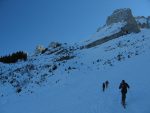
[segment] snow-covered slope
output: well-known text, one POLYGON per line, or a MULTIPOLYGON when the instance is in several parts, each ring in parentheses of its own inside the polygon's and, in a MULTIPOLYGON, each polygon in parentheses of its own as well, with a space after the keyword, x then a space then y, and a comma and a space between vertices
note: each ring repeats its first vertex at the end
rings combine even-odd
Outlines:
MULTIPOLYGON (((150 65, 149 61, 150 55, 150 29, 144 29, 138 34, 130 34, 108 42, 95 48, 78 50, 74 53, 76 56, 75 58, 67 61, 67 63, 62 63, 58 69, 54 73, 54 75, 49 75, 40 87, 39 86, 29 87, 30 85, 20 93, 16 94, 10 84, 1 85, 0 93, 1 93, 0 105, 1 107, 0 112, 3 113, 50 113, 48 112, 55 113, 100 113, 98 112, 107 113, 112 113, 117 112, 121 113, 125 112, 130 113, 146 113, 150 112, 149 107, 150 103, 148 100, 150 94, 149 75, 150 71, 149 69, 150 65), (120 92, 118 88, 119 83, 123 78, 128 82, 131 87, 127 96, 127 109, 123 109, 120 103, 120 92), (102 92, 101 83, 106 80, 110 80, 110 85, 106 92, 102 92)), ((47 55, 32 56, 32 60, 34 58, 39 59, 32 62, 36 66, 39 73, 36 77, 35 70, 29 72, 35 76, 35 78, 42 77, 43 73, 49 74, 42 66, 49 63, 51 57, 47 55), (39 64, 40 68, 37 64, 39 64)), ((12 68, 12 70, 17 67, 14 65, 9 66, 7 65, 3 65, 6 66, 4 70, 12 68)), ((25 65, 31 61, 24 63, 21 62, 16 65, 21 66, 25 65)), ((26 76, 23 74, 19 76, 26 76)), ((30 84, 35 84, 33 83, 27 83, 30 84)))
POLYGON ((80 43, 71 44, 67 44, 53 43, 43 51, 29 56, 27 62, 21 61, 15 64, 6 64, 0 63, 0 113, 116 113, 150 113, 149 105, 150 107, 150 102, 148 101, 150 93, 149 77, 150 69, 149 71, 150 63, 150 29, 143 29, 138 33, 130 33, 120 36, 119 37, 101 44, 90 48, 85 47, 87 44, 97 40, 114 34, 120 31, 122 27, 126 23, 122 22, 103 27, 91 38, 87 41, 80 43), (121 96, 120 92, 118 88, 120 83, 122 79, 126 80, 130 86, 127 96, 127 107, 125 110, 121 105, 121 96), (107 80, 110 82, 109 88, 104 92, 102 90, 102 83, 107 80))
POLYGON ((126 25, 126 23, 124 22, 121 23, 120 21, 119 23, 115 23, 111 25, 106 26, 106 25, 98 29, 96 33, 93 35, 91 37, 89 41, 91 41, 91 42, 96 40, 107 36, 110 35, 117 33, 121 30, 122 27, 126 25))

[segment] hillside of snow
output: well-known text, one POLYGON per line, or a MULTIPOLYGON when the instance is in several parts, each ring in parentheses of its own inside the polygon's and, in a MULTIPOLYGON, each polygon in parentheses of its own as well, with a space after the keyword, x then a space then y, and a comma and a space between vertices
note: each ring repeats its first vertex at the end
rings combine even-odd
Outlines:
POLYGON ((87 42, 92 42, 96 40, 104 37, 110 35, 114 34, 120 31, 122 27, 126 25, 126 22, 122 22, 122 24, 120 21, 119 23, 115 23, 111 25, 106 26, 106 25, 98 29, 96 33, 93 35, 91 37, 87 42))
MULTIPOLYGON (((27 72, 23 73, 22 71, 22 80, 26 76, 33 76, 33 82, 35 78, 35 82, 28 83, 27 88, 24 87, 23 91, 17 95, 13 88, 10 84, 1 84, 0 93, 1 93, 0 106, 1 106, 0 113, 47 113, 51 112, 60 113, 97 113, 101 112, 106 113, 112 113, 116 112, 125 113, 123 112, 132 113, 146 113, 150 112, 149 107, 150 103, 148 100, 150 94, 149 75, 150 71, 149 69, 150 65, 149 61, 150 55, 150 29, 143 29, 140 33, 136 34, 130 34, 96 47, 95 48, 78 50, 74 53, 76 57, 61 64, 57 70, 52 75, 48 73, 46 68, 42 67, 49 63, 51 57, 47 55, 42 55, 36 56, 37 60, 33 60, 32 62, 37 68, 29 71, 29 75, 27 75, 27 72), (129 84, 131 88, 129 90, 127 96, 127 109, 124 110, 120 103, 121 99, 121 95, 118 88, 120 83, 122 79, 125 79, 129 84), (102 92, 102 84, 105 80, 109 80, 110 84, 106 92, 102 92), (42 79, 42 74, 48 74, 42 84, 34 85, 38 79, 42 79), (37 70, 40 74, 35 74, 37 70)), ((17 67, 14 65, 2 65, 5 67, 4 71, 10 70, 17 67)), ((24 63, 20 62, 17 64, 18 68, 23 66, 31 62, 31 61, 24 63)), ((35 55, 30 58, 34 59, 35 55)), ((21 77, 18 77, 20 80, 21 82, 21 77)))

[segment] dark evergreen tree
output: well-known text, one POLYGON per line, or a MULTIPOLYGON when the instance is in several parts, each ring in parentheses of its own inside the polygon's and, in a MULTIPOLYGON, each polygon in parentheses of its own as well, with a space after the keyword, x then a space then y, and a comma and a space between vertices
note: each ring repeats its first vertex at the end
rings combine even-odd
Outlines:
POLYGON ((26 61, 27 59, 27 53, 26 53, 22 51, 17 51, 19 52, 13 53, 10 55, 5 56, 1 57, 0 58, 0 62, 5 63, 15 63, 19 60, 23 60, 26 61))

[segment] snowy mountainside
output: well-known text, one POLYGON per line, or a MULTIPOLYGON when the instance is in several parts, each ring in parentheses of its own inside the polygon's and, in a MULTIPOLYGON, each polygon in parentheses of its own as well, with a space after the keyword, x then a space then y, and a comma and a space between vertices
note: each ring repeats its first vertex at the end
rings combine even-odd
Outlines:
MULTIPOLYGON (((93 67, 100 69, 100 70, 108 66, 112 66, 116 64, 118 62, 123 61, 129 58, 131 58, 144 53, 149 46, 148 47, 149 33, 150 29, 142 29, 141 33, 136 34, 132 33, 121 37, 117 39, 101 45, 88 49, 83 49, 79 47, 70 46, 64 45, 54 48, 50 48, 42 54, 37 54, 29 57, 27 61, 28 62, 19 62, 15 64, 5 65, 7 64, 1 64, 1 76, 0 80, 1 84, 5 84, 4 85, 8 83, 13 86, 16 90, 21 89, 26 90, 27 87, 31 85, 39 85, 39 86, 48 79, 55 78, 52 76, 57 76, 58 71, 59 72, 69 74, 70 72, 75 71, 81 70, 82 72, 82 68, 95 68, 93 67)), ((51 80, 52 82, 56 82, 60 80, 54 80, 56 81, 51 80)))
POLYGON ((128 32, 125 26, 126 26, 127 22, 123 21, 122 22, 114 23, 110 25, 105 25, 98 30, 95 35, 90 38, 86 41, 72 44, 53 42, 46 48, 40 48, 40 51, 34 53, 28 57, 27 61, 20 61, 14 64, 6 64, 0 63, 0 109, 0 113, 69 113, 112 113, 116 112, 123 113, 149 113, 150 111, 149 107, 150 103, 146 100, 148 99, 150 94, 149 76, 150 70, 149 71, 150 62, 149 64, 150 52, 150 29, 146 28, 140 28, 140 32, 128 32), (131 87, 127 96, 127 110, 123 109, 120 103, 120 93, 118 89, 119 82, 124 79, 128 82, 131 87), (110 85, 106 92, 102 92, 101 84, 106 80, 110 80, 110 85), (94 45, 87 47, 88 44, 93 44, 94 41, 94 45), (146 88, 148 90, 142 90, 146 88), (102 40, 108 38, 104 41, 102 40))
MULTIPOLYGON (((149 72, 150 44, 150 34, 149 29, 142 29, 140 33, 136 34, 133 33, 108 42, 102 45, 93 48, 87 49, 77 49, 74 53, 75 57, 71 59, 64 62, 59 62, 60 66, 57 61, 55 64, 59 68, 51 72, 47 71, 52 67, 45 68, 49 63, 54 64, 51 62, 49 62, 49 55, 43 54, 44 55, 31 56, 30 60, 23 64, 21 62, 15 65, 19 65, 22 70, 18 73, 13 73, 19 78, 18 82, 22 83, 20 76, 26 77, 28 73, 22 73, 25 71, 23 67, 32 61, 32 65, 37 68, 30 69, 30 76, 34 78, 28 80, 26 85, 22 86, 22 91, 17 95, 11 85, 7 82, 1 86, 1 99, 0 101, 1 107, 0 111, 4 113, 27 113, 47 113, 51 112, 60 113, 81 113, 79 112, 88 113, 100 113, 98 112, 111 113, 117 112, 124 113, 147 113, 150 111, 149 108, 150 103, 147 100, 150 94, 149 77, 150 70, 149 72), (118 88, 119 82, 124 79, 128 82, 131 87, 127 95, 127 108, 125 111, 122 107, 120 103, 120 94, 118 88), (101 83, 106 80, 110 80, 110 85, 106 92, 102 92, 101 83), (45 73, 48 74, 46 78, 42 78, 45 73), (18 75, 21 71, 22 75, 18 75), (141 90, 146 88, 148 90, 141 90), (37 75, 36 72, 40 72, 37 75), (28 108, 25 111, 24 108, 28 108), (42 83, 39 82, 42 80, 42 83)), ((9 69, 16 70, 18 67, 13 65, 6 67, 9 69)), ((53 54, 51 58, 53 59, 55 55, 53 54)))

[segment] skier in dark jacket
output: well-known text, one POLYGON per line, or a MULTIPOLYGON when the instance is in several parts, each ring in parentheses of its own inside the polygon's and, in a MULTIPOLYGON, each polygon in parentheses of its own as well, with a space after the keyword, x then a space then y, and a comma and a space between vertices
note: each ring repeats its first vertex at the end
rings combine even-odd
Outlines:
POLYGON ((121 89, 122 97, 122 104, 125 108, 125 101, 126 97, 127 89, 131 87, 124 81, 126 80, 122 80, 122 82, 120 84, 119 89, 121 89))
POLYGON ((108 79, 105 83, 106 87, 107 89, 109 84, 109 83, 108 79))
POLYGON ((105 83, 103 83, 102 85, 103 93, 105 90, 105 83))

